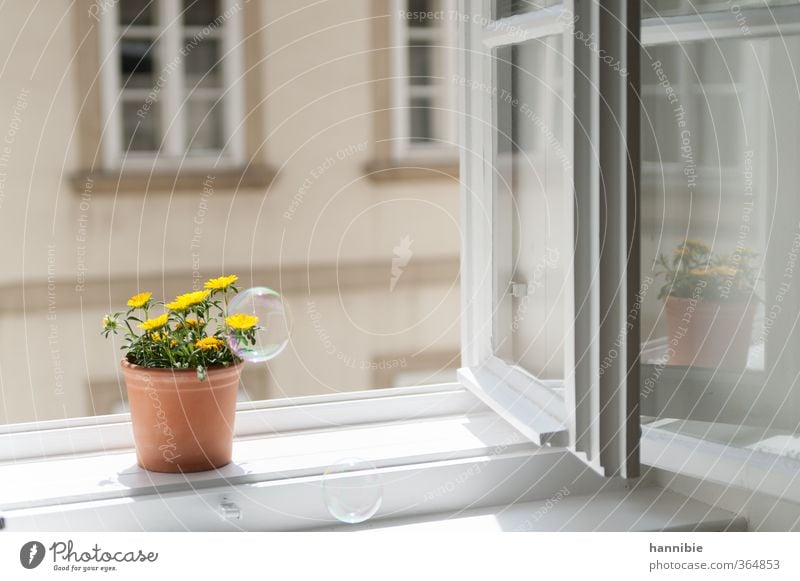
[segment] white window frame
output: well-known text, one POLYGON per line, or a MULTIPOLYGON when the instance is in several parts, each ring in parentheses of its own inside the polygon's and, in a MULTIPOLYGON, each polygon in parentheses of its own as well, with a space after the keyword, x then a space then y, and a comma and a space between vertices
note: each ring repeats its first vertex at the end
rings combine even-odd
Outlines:
POLYGON ((606 3, 566 1, 562 4, 493 21, 490 0, 464 0, 474 18, 463 30, 465 85, 481 88, 464 92, 461 159, 464 238, 462 257, 462 301, 465 313, 462 329, 462 382, 497 413, 537 444, 566 446, 601 475, 638 476, 639 417, 638 412, 638 326, 626 329, 638 283, 638 107, 628 107, 638 82, 638 3, 616 0, 606 3), (572 272, 574 302, 566 316, 565 382, 562 386, 541 380, 500 358, 493 336, 502 325, 501 301, 511 290, 511 281, 500 283, 500 273, 510 271, 511 252, 496 252, 507 236, 497 236, 510 228, 510 209, 496 202, 493 103, 500 93, 493 77, 493 49, 561 33, 566 71, 562 89, 567 129, 562 146, 573 165, 565 170, 564 195, 576 196, 573 238, 576 242, 572 272), (593 50, 578 38, 576 30, 595 37, 601 50, 613 55, 629 73, 629 79, 600 61, 600 50, 593 50), (600 358, 613 348, 619 356, 600 374, 600 358), (605 238, 600 240, 601 224, 605 238))
MULTIPOLYGON (((414 29, 405 15, 408 11, 407 0, 391 0, 390 18, 391 74, 391 125, 392 129, 391 152, 393 160, 402 161, 420 159, 440 161, 456 158, 457 124, 455 107, 457 100, 453 80, 456 70, 455 52, 449 48, 457 46, 456 0, 440 0, 442 6, 430 28, 414 29), (440 69, 441 83, 415 86, 410 83, 409 69, 408 40, 413 33, 422 34, 431 33, 433 50, 439 49, 440 54, 436 60, 440 69), (410 137, 410 115, 411 101, 416 91, 437 90, 434 106, 431 110, 434 129, 439 126, 439 143, 413 143, 410 137)), ((434 130, 434 139, 438 138, 434 130)))
MULTIPOLYGON (((176 0, 154 0, 155 25, 123 28, 119 23, 119 6, 117 2, 110 3, 101 13, 99 25, 99 49, 103 59, 99 76, 101 87, 101 113, 104 123, 101 139, 102 164, 105 169, 172 169, 179 168, 198 169, 210 167, 225 168, 241 166, 245 161, 243 122, 244 115, 243 68, 243 37, 242 8, 240 0, 220 0, 222 24, 206 33, 204 27, 182 25, 181 3, 176 0), (123 33, 135 35, 138 27, 156 40, 154 80, 167 63, 174 66, 158 92, 159 122, 161 129, 160 151, 151 152, 126 151, 122 127, 122 83, 120 67, 120 45, 123 33), (220 67, 222 78, 221 88, 212 90, 222 99, 223 150, 207 155, 192 155, 185 146, 188 129, 186 125, 187 105, 189 97, 204 92, 203 87, 185 87, 185 58, 178 58, 186 39, 192 32, 206 38, 220 38, 220 67)), ((151 87, 140 90, 144 99, 151 91, 151 87)))

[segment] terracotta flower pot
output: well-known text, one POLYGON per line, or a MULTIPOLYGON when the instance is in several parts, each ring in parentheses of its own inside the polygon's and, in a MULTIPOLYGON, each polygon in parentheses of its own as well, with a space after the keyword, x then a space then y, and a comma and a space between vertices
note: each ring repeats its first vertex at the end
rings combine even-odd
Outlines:
POLYGON ((678 365, 739 370, 745 369, 747 363, 755 310, 754 300, 749 303, 719 303, 687 298, 678 298, 669 296, 666 300, 666 307, 668 338, 668 362, 672 365, 678 365))
POLYGON ((213 469, 229 464, 232 457, 232 443, 237 393, 242 364, 208 369, 206 381, 199 381, 195 370, 156 369, 137 366, 123 359, 122 368, 127 388, 138 463, 144 469, 159 472, 194 472, 213 469))

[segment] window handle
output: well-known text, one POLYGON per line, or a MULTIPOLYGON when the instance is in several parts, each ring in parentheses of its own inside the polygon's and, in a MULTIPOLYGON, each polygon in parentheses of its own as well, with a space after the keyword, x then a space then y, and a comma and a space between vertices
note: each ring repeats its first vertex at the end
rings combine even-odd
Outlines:
POLYGON ((223 499, 220 503, 218 507, 219 512, 225 520, 241 520, 242 515, 241 510, 238 504, 227 499, 223 499))

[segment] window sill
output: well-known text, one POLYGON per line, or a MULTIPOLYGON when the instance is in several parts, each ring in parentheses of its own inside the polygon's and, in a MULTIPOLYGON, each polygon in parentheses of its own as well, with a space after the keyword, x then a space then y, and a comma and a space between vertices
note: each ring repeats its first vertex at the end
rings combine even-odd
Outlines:
POLYGON ((84 170, 73 175, 70 181, 75 192, 80 193, 88 192, 95 193, 145 193, 199 192, 211 185, 215 191, 231 190, 236 191, 252 189, 263 190, 270 186, 276 175, 274 170, 264 165, 250 165, 239 167, 228 167, 217 170, 199 170, 195 168, 143 170, 102 171, 84 170), (213 177, 213 181, 209 181, 209 176, 213 177))
POLYGON ((327 530, 416 533, 471 532, 691 532, 747 531, 747 522, 743 517, 658 487, 640 486, 630 490, 615 490, 589 496, 571 496, 567 487, 548 500, 514 504, 509 506, 474 509, 455 516, 433 515, 404 519, 393 519, 381 522, 335 527, 327 530))
POLYGON ((374 160, 365 166, 365 171, 369 179, 376 182, 435 180, 458 180, 459 174, 459 164, 457 159, 425 160, 416 160, 412 159, 402 160, 382 159, 384 160, 374 160))
POLYGON ((800 469, 796 439, 781 433, 764 434, 762 429, 750 429, 740 426, 706 422, 664 419, 642 424, 641 459, 643 464, 675 473, 728 486, 732 486, 800 504, 800 488, 796 484, 800 469), (796 455, 791 457, 779 453, 796 455))
POLYGON ((553 486, 568 482, 574 494, 591 494, 608 482, 585 470, 582 463, 563 450, 535 447, 493 413, 482 413, 339 428, 309 430, 279 435, 236 439, 233 463, 218 470, 184 475, 151 473, 138 468, 132 451, 1 465, 0 478, 6 484, 0 510, 8 531, 33 530, 301 530, 328 527, 337 522, 327 513, 323 493, 324 471, 345 457, 357 457, 371 462, 382 480, 383 500, 375 519, 450 511, 546 498, 555 493, 553 486), (241 520, 225 520, 218 509, 222 501, 234 502, 241 510, 241 520))

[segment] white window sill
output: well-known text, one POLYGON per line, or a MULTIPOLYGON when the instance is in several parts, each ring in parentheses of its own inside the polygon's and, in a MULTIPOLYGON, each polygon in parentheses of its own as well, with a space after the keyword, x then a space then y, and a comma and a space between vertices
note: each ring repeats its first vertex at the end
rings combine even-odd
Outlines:
POLYGON ((612 532, 691 531, 702 532, 747 530, 747 521, 742 517, 658 487, 650 486, 624 490, 617 490, 589 496, 557 496, 548 500, 515 504, 510 506, 475 509, 455 516, 438 515, 391 520, 327 529, 357 531, 414 533, 451 532, 612 532))
POLYGON ((796 485, 800 472, 800 445, 795 435, 776 431, 765 434, 763 429, 707 422, 661 419, 642 424, 641 459, 643 464, 699 479, 729 486, 734 486, 758 493, 800 504, 800 488, 796 485))
POLYGON ((185 475, 151 473, 136 467, 133 451, 128 451, 0 464, 0 479, 4 484, 0 510, 7 530, 304 530, 330 526, 338 522, 328 513, 323 494, 324 471, 344 458, 357 457, 373 463, 382 481, 383 501, 375 519, 453 511, 550 497, 562 482, 570 482, 575 494, 594 492, 610 483, 584 469, 583 463, 561 449, 536 447, 497 416, 482 408, 479 412, 421 419, 295 431, 279 435, 236 438, 233 463, 219 470, 185 475), (218 509, 222 501, 234 502, 241 510, 241 520, 225 520, 218 509))

